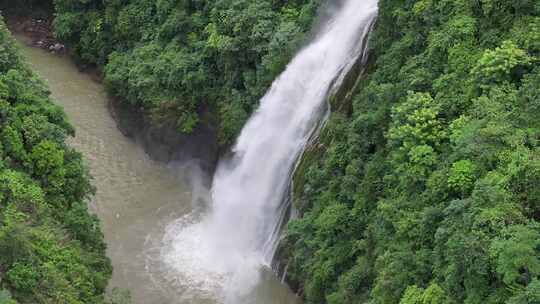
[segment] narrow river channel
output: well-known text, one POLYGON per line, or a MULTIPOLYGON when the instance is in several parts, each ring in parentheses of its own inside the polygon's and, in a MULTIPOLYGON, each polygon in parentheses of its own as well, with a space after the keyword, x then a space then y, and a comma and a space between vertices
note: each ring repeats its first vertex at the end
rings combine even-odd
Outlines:
MULTIPOLYGON (((76 131, 75 138, 70 139, 69 143, 83 154, 94 178, 93 183, 97 190, 90 207, 91 211, 99 216, 108 247, 108 255, 112 261, 115 270, 109 286, 130 289, 134 304, 185 304, 220 303, 214 296, 190 291, 190 285, 176 280, 173 274, 163 266, 160 260, 160 250, 167 225, 176 219, 192 211, 192 194, 187 181, 188 168, 184 166, 171 166, 151 160, 138 144, 123 135, 118 129, 108 110, 107 96, 103 86, 95 81, 88 75, 80 72, 68 57, 57 56, 41 49, 26 45, 24 37, 17 36, 26 59, 34 71, 46 81, 52 93, 53 100, 63 107, 76 131)), ((246 304, 288 304, 297 303, 296 297, 272 275, 265 275, 256 289, 246 300, 246 304)))

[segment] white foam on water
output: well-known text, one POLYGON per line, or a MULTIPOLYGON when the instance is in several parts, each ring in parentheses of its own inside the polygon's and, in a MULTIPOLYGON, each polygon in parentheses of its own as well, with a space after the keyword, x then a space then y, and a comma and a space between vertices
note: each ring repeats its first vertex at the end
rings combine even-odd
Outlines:
POLYGON ((288 191, 295 162, 324 115, 328 95, 332 88, 342 80, 344 75, 365 49, 364 42, 376 17, 378 0, 345 0, 321 28, 311 43, 298 53, 262 99, 259 108, 252 116, 242 131, 233 150, 233 157, 220 163, 214 177, 211 192, 210 212, 196 212, 181 218, 167 226, 160 257, 169 269, 170 279, 191 292, 211 297, 220 302, 238 304, 259 281, 262 268, 270 267, 279 239, 279 229, 285 213, 283 203, 288 191))

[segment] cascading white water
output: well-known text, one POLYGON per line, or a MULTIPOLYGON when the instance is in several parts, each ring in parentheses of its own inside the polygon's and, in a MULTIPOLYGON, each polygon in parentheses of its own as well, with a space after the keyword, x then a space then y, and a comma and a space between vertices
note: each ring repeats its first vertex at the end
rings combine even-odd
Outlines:
POLYGON ((214 177, 211 192, 212 200, 211 211, 200 217, 189 215, 170 225, 167 230, 162 256, 167 264, 179 275, 174 278, 184 285, 214 294, 226 302, 233 302, 257 282, 261 267, 270 265, 279 235, 278 231, 284 215, 283 201, 289 186, 293 167, 310 136, 322 118, 329 92, 335 84, 340 82, 343 76, 362 53, 364 41, 376 16, 378 0, 343 0, 331 17, 322 25, 320 31, 309 45, 299 52, 261 101, 259 109, 255 112, 242 131, 233 150, 235 156, 221 162, 214 177))

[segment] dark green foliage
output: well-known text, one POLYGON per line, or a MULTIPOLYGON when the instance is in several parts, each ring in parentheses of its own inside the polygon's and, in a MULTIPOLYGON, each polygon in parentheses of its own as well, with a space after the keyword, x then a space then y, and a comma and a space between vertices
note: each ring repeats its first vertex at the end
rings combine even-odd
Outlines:
POLYGON ((25 303, 104 303, 104 292, 112 271, 109 259, 105 255, 105 246, 97 218, 89 214, 87 207, 88 197, 93 192, 87 171, 82 162, 81 155, 67 146, 64 139, 73 132, 63 111, 51 102, 44 84, 23 64, 13 41, 2 20, 0 20, 0 125, 0 304, 25 303))
POLYGON ((15 1, 11 0, 0 0, 0 10, 5 13, 10 15, 31 16, 35 18, 46 18, 52 14, 53 8, 53 0, 19 0, 15 1))
MULTIPOLYGON (((540 25, 540 3, 536 0, 380 0, 380 17, 370 41, 373 62, 353 98, 352 113, 334 113, 321 136, 321 143, 309 150, 295 183, 295 202, 303 217, 289 223, 283 251, 289 254, 289 278, 301 286, 307 303, 399 303, 406 304, 481 303, 540 304, 540 25)), ((231 143, 261 97, 304 40, 320 0, 277 1, 273 0, 111 0, 56 0, 55 33, 69 45, 81 61, 103 67, 109 91, 156 118, 176 121, 179 131, 189 133, 207 118, 219 125, 221 143, 231 143)), ((73 132, 58 109, 50 105, 42 86, 25 68, 12 66, 19 61, 11 43, 2 43, 0 55, 0 205, 2 212, 0 236, 0 300, 48 303, 99 303, 110 271, 96 219, 87 214, 84 198, 92 191, 79 155, 65 146, 64 138, 73 132)), ((121 303, 129 296, 117 293, 112 300, 121 303)), ((6 31, 0 31, 1 41, 9 41, 6 31)))
POLYGON ((289 254, 289 272, 291 280, 302 286, 307 303, 519 303, 540 303, 540 194, 538 187, 540 180, 540 64, 539 35, 540 5, 534 0, 507 1, 503 0, 427 0, 413 1, 381 0, 379 21, 370 41, 374 63, 356 93, 350 118, 336 112, 321 137, 322 155, 302 165, 301 185, 295 185, 297 206, 303 217, 290 223, 284 246, 289 254))
POLYGON ((75 53, 83 62, 97 64, 104 68, 106 82, 111 92, 137 107, 143 108, 158 121, 165 119, 175 121, 180 132, 188 133, 194 130, 203 118, 202 112, 212 112, 212 123, 218 123, 220 144, 228 144, 233 140, 275 77, 282 71, 309 31, 319 0, 284 1, 266 0, 167 0, 91 1, 55 0, 56 11, 55 30, 58 37, 72 47, 75 53))

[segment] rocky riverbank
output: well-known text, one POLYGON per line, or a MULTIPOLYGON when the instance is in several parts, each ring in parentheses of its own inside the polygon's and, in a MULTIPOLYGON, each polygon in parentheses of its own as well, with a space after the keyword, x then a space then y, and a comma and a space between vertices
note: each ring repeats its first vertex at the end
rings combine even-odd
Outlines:
POLYGON ((67 50, 65 45, 57 40, 52 30, 52 21, 44 18, 19 17, 7 17, 6 22, 11 31, 17 34, 23 34, 29 38, 32 46, 41 48, 57 54, 65 54, 67 50))

